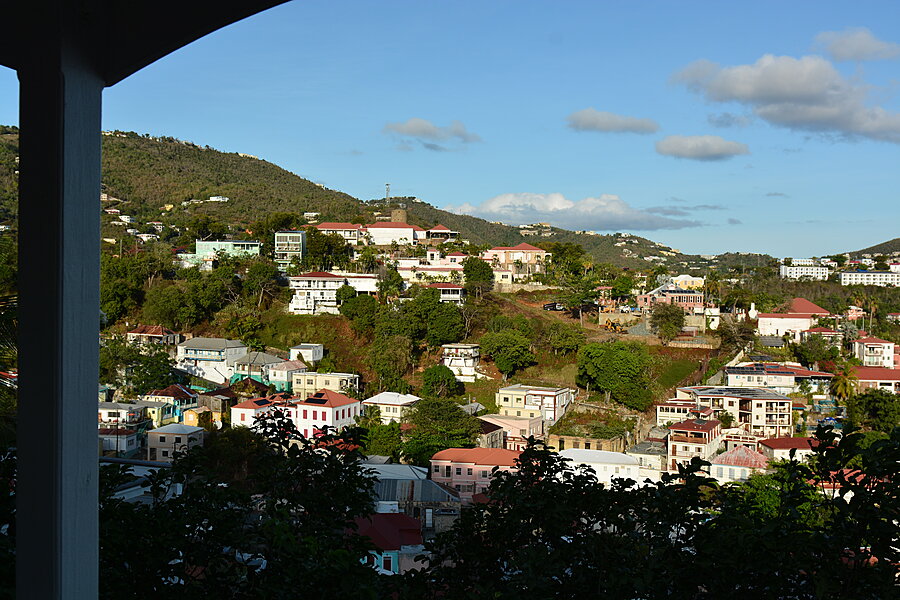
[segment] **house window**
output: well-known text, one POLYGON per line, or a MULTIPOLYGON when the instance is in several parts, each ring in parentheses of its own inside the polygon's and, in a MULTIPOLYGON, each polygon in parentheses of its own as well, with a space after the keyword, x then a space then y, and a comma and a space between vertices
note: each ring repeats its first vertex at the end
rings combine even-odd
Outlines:
POLYGON ((302 417, 303 419, 307 419, 307 411, 305 408, 302 412, 302 417))
POLYGON ((516 412, 516 416, 521 416, 521 411, 517 410, 516 412))
POLYGON ((473 469, 471 468, 467 468, 467 475, 470 475, 470 477, 473 473, 473 469))
POLYGON ((315 411, 312 411, 312 420, 317 420, 317 411, 313 410, 315 411))
POLYGON ((579 449, 580 447, 580 442, 574 440, 572 445, 573 449, 579 449))
POLYGON ((159 441, 160 443, 164 443, 166 441, 166 437, 164 436, 159 436, 159 441))
POLYGON ((591 448, 591 443, 589 442, 585 442, 585 449, 590 450, 591 448))
POLYGON ((481 473, 481 477, 484 478, 488 478, 490 474, 490 472, 486 470, 482 470, 481 473))
POLYGON ((450 477, 451 473, 451 467, 449 466, 445 466, 445 477, 450 477))
POLYGON ((560 451, 565 449, 565 440, 561 438, 559 440, 559 449, 560 451))
POLYGON ((455 470, 456 475, 458 475, 458 476, 462 474, 462 469, 458 467, 455 470))
POLYGON ((174 443, 179 444, 177 443, 181 443, 181 437, 177 436, 174 439, 174 443))
POLYGON ((439 473, 440 468, 439 465, 434 465, 433 470, 434 473, 439 473))
POLYGON ((383 569, 387 571, 392 571, 393 563, 392 557, 390 556, 384 556, 382 566, 383 564, 383 569))
POLYGON ((168 457, 169 455, 169 454, 168 450, 162 450, 162 456, 164 457, 168 457))
POLYGON ((246 413, 244 413, 242 412, 240 416, 241 417, 240 419, 241 421, 245 421, 246 419, 246 413))

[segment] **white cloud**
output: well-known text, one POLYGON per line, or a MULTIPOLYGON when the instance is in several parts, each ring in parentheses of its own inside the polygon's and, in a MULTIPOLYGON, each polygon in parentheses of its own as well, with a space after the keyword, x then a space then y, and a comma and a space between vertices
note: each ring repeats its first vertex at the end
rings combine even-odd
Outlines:
POLYGON ((900 113, 890 112, 876 106, 872 107, 864 105, 868 87, 845 79, 828 60, 818 56, 793 57, 765 55, 753 64, 723 67, 705 60, 695 62, 673 76, 674 81, 682 83, 714 102, 738 102, 751 107, 756 115, 774 125, 799 130, 836 134, 847 138, 862 137, 900 144, 900 113))
POLYGON ((656 150, 659 154, 673 157, 704 161, 716 161, 728 159, 738 155, 749 154, 749 149, 744 143, 726 140, 718 136, 705 135, 701 136, 683 136, 673 135, 662 139, 655 144, 656 150))
POLYGON ((541 194, 529 193, 509 193, 494 197, 476 206, 467 203, 448 210, 463 214, 468 214, 512 224, 540 222, 550 222, 557 226, 574 230, 588 230, 607 231, 678 229, 703 225, 697 221, 668 218, 631 207, 616 195, 605 194, 572 202, 560 193, 541 194))
POLYGON ((827 31, 818 34, 815 39, 817 46, 823 48, 837 61, 850 61, 883 60, 897 58, 900 54, 900 44, 882 41, 875 37, 870 30, 864 27, 846 29, 842 31, 827 31))
POLYGON ((457 140, 464 143, 477 142, 481 141, 480 136, 467 130, 466 126, 461 121, 453 121, 447 126, 441 127, 427 120, 419 118, 411 118, 404 122, 387 123, 383 129, 383 133, 392 133, 421 140, 440 141, 457 140))
POLYGON ((644 134, 654 133, 659 130, 659 125, 654 120, 647 118, 638 118, 619 115, 609 112, 597 111, 593 107, 574 112, 567 117, 568 126, 577 131, 622 132, 644 134))

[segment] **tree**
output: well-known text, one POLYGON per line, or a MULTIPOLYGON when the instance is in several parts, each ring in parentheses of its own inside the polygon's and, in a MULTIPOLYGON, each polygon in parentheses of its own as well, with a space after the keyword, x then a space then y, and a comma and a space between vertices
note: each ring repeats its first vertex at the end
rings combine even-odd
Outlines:
POLYGON ((178 382, 182 379, 174 370, 175 363, 166 350, 160 347, 154 347, 147 351, 138 354, 135 361, 131 366, 132 374, 130 383, 134 394, 141 395, 155 389, 161 389, 178 382))
POLYGON ((840 350, 829 342, 821 335, 814 334, 809 336, 799 344, 791 344, 791 349, 795 357, 803 365, 808 368, 820 362, 837 360, 840 356, 840 350))
POLYGON ((755 339, 756 335, 755 327, 751 321, 745 320, 737 320, 729 316, 724 316, 720 319, 718 328, 715 330, 715 334, 720 338, 722 345, 731 350, 746 348, 755 339))
POLYGON ((846 404, 851 397, 855 395, 858 378, 855 374, 851 366, 845 364, 839 371, 834 374, 829 385, 831 393, 839 403, 846 404))
POLYGON ((357 297, 358 294, 355 288, 346 284, 337 289, 336 298, 339 306, 343 305, 347 301, 357 297))
POLYGON ((463 273, 465 280, 465 287, 467 292, 474 295, 477 298, 481 298, 483 294, 489 292, 493 289, 494 281, 494 275, 493 270, 489 264, 480 258, 473 256, 469 256, 462 262, 463 266, 463 273))
POLYGON ((590 343, 583 346, 578 354, 578 370, 577 381, 579 385, 600 392, 607 393, 612 400, 639 411, 645 410, 652 404, 651 383, 649 374, 651 359, 646 345, 635 342, 616 341, 603 343, 590 343))
POLYGON ((562 293, 558 296, 558 300, 564 304, 570 310, 575 311, 577 310, 582 327, 583 325, 583 306, 587 303, 592 302, 597 296, 597 283, 594 278, 578 271, 573 273, 569 273, 561 279, 562 287, 562 293))
POLYGON ((505 379, 519 369, 526 367, 534 362, 535 357, 530 348, 529 340, 523 335, 513 330, 506 330, 485 334, 480 341, 481 349, 483 354, 493 359, 497 368, 503 375, 505 379))
POLYGON ((611 283, 611 297, 617 300, 626 301, 633 297, 633 290, 636 285, 635 279, 627 275, 623 274, 616 277, 611 283))
POLYGON ((848 403, 848 414, 850 422, 855 426, 887 433, 900 425, 900 396, 888 390, 878 388, 869 389, 862 393, 851 397, 848 403))
POLYGON ((278 288, 278 270, 275 264, 264 259, 258 257, 250 260, 246 268, 243 280, 243 289, 245 296, 258 299, 256 303, 257 308, 261 307, 265 296, 272 296, 274 291, 278 288))
POLYGON ((685 316, 683 308, 677 304, 659 303, 653 307, 650 319, 651 328, 665 345, 677 336, 684 326, 685 320, 685 316))
POLYGON ((451 369, 444 365, 433 365, 423 371, 423 384, 422 391, 423 395, 433 397, 446 397, 459 395, 463 391, 463 386, 456 378, 451 369))
POLYGON ((341 314, 351 320, 351 324, 354 330, 360 333, 370 334, 374 330, 378 313, 379 305, 377 300, 373 296, 365 295, 360 295, 353 298, 345 299, 341 304, 339 308, 341 314))
POLYGON ((554 322, 549 328, 547 335, 547 343, 555 354, 561 353, 566 354, 577 351, 580 346, 585 343, 585 336, 584 332, 576 328, 560 322, 554 322))
POLYGON ((477 419, 463 411, 458 404, 451 400, 440 398, 423 398, 406 414, 405 421, 411 426, 401 446, 401 452, 406 459, 414 464, 427 466, 432 456, 439 451, 453 447, 471 448, 480 432, 480 425, 477 419))
POLYGON ((426 340, 429 346, 436 347, 449 343, 455 343, 462 339, 465 327, 461 311, 455 304, 447 303, 440 303, 431 312, 427 324, 426 340))
POLYGON ((364 436, 364 443, 365 453, 368 455, 388 456, 395 461, 399 461, 402 441, 401 434, 400 425, 396 420, 388 424, 375 424, 368 429, 368 431, 364 436))
POLYGON ((379 273, 377 285, 379 300, 384 304, 390 297, 398 297, 405 287, 405 283, 397 270, 393 267, 386 267, 379 273))

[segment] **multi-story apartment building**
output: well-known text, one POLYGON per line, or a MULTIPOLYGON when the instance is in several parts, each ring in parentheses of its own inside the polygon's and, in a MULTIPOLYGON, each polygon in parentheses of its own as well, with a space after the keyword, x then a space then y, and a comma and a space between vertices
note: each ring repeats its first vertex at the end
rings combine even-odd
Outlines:
POLYGON ((110 402, 100 402, 98 406, 98 428, 124 428, 138 431, 142 431, 151 428, 153 423, 147 413, 146 407, 141 405, 124 403, 110 402))
POLYGON ((232 425, 252 427, 258 416, 275 409, 282 411, 286 417, 292 421, 298 432, 307 437, 313 436, 327 426, 338 431, 354 424, 357 416, 361 414, 361 402, 333 390, 322 389, 308 396, 292 397, 286 394, 250 399, 235 405, 231 410, 232 425))
POLYGON ((667 462, 668 470, 673 472, 677 471, 679 464, 688 464, 695 456, 707 461, 717 452, 724 439, 721 429, 721 423, 717 420, 690 419, 669 426, 667 462))
POLYGON ((462 502, 470 503, 474 494, 485 492, 489 487, 494 467, 506 471, 516 471, 516 461, 522 452, 512 450, 493 448, 452 448, 436 453, 431 460, 431 479, 458 491, 462 502))
POLYGON ((235 240, 196 240, 194 253, 179 254, 178 257, 181 261, 183 267, 199 267, 206 270, 211 269, 220 254, 231 257, 238 257, 259 256, 262 246, 261 242, 257 241, 235 240))
POLYGON ((348 223, 326 222, 315 225, 317 229, 324 234, 335 234, 340 236, 348 242, 354 245, 363 239, 363 225, 348 223))
POLYGON ((358 374, 342 373, 297 372, 293 374, 292 391, 295 396, 302 397, 307 397, 320 390, 325 389, 337 392, 358 392, 360 378, 358 374))
POLYGON ((522 243, 512 247, 494 247, 484 252, 481 257, 490 263, 493 267, 512 271, 514 279, 524 278, 537 273, 543 273, 550 254, 542 249, 526 243, 522 243))
POLYGON ((234 361, 247 353, 247 346, 241 341, 218 338, 210 338, 198 337, 184 341, 178 345, 176 359, 178 368, 191 374, 220 384, 229 381, 234 372, 234 361))
POLYGON ((735 366, 725 368, 726 386, 732 387, 767 388, 784 395, 800 391, 800 385, 803 380, 808 382, 811 390, 820 390, 825 393, 833 376, 831 373, 806 369, 798 364, 794 365, 771 363, 743 363, 735 366))
POLYGON ((538 439, 543 439, 543 420, 539 417, 522 417, 488 414, 478 417, 481 421, 499 426, 503 430, 504 436, 504 448, 519 451, 524 450, 527 446, 529 436, 538 439))
POLYGON ((441 364, 451 369, 457 380, 467 382, 474 382, 478 375, 477 368, 480 363, 480 346, 477 344, 446 344, 442 346, 442 353, 441 364))
POLYGON ((852 369, 857 379, 856 387, 858 392, 862 392, 868 389, 882 389, 900 394, 900 369, 890 369, 882 367, 868 367, 854 366, 852 369))
POLYGON ((178 343, 180 339, 180 335, 171 330, 160 325, 149 326, 147 325, 139 325, 134 329, 127 332, 126 337, 127 341, 131 343, 143 345, 173 345, 178 343))
POLYGON ((574 401, 575 391, 568 388, 553 388, 516 384, 499 389, 495 397, 501 415, 524 417, 539 417, 548 425, 555 423, 566 411, 569 405, 574 401))
POLYGON ((853 352, 855 357, 861 361, 863 366, 868 367, 882 367, 890 369, 895 368, 895 344, 892 342, 873 337, 867 337, 853 341, 853 352))
POLYGON ((801 280, 827 280, 830 274, 830 270, 826 266, 804 265, 791 264, 793 265, 780 265, 779 272, 780 277, 784 279, 801 280))
POLYGON ((845 271, 840 273, 840 281, 841 285, 869 285, 887 287, 892 287, 900 286, 900 272, 886 271, 845 271))
POLYGON ((306 251, 306 231, 283 230, 274 233, 274 255, 275 261, 280 271, 285 272, 291 264, 294 259, 301 260, 306 251))
POLYGON ((745 387, 694 386, 677 388, 675 401, 689 401, 701 408, 711 408, 716 416, 724 411, 729 413, 733 418, 735 425, 755 435, 765 437, 783 437, 792 435, 792 399, 769 389, 745 387))
POLYGON ((289 278, 289 285, 294 294, 288 307, 288 311, 294 314, 337 314, 339 310, 339 304, 337 298, 337 290, 347 284, 361 294, 374 294, 377 288, 377 279, 376 275, 354 274, 338 274, 326 272, 311 272, 289 278))

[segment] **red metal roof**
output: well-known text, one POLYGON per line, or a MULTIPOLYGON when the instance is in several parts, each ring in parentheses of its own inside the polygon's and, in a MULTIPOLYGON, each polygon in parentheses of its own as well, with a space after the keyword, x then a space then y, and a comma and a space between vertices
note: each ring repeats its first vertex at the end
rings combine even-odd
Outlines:
POLYGON ((513 247, 497 247, 491 248, 492 251, 503 250, 512 250, 535 251, 539 251, 544 252, 542 249, 523 242, 513 247))
POLYGON ((437 453, 432 457, 431 461, 447 461, 461 463, 469 463, 477 465, 492 466, 515 466, 515 462, 521 454, 521 452, 512 450, 492 448, 472 448, 468 449, 458 448, 451 448, 437 453))
POLYGON ((790 304, 790 312, 795 313, 806 313, 826 316, 831 313, 810 301, 803 298, 794 298, 790 304))
POLYGON ((311 272, 299 275, 294 277, 301 278, 342 278, 342 277, 331 273, 318 271, 316 272, 311 272))
POLYGON ((380 229, 384 228, 405 229, 414 229, 423 230, 407 223, 401 222, 376 222, 378 223, 369 224, 364 227, 367 229, 380 229))
POLYGON ((359 224, 348 223, 340 222, 328 222, 315 225, 318 230, 357 230, 363 228, 363 226, 359 224))
POLYGON ((170 335, 174 335, 175 332, 160 325, 140 325, 133 330, 128 332, 129 334, 152 335, 159 336, 170 335))
POLYGON ((720 425, 720 421, 713 419, 708 420, 690 419, 688 420, 682 421, 669 426, 670 431, 671 430, 702 431, 711 431, 720 425))
POLYGON ((448 283, 443 283, 440 282, 436 283, 431 283, 427 285, 427 287, 441 289, 462 289, 464 287, 456 284, 448 283))
POLYGON ((451 231, 450 229, 445 226, 441 225, 443 224, 438 224, 431 228, 429 231, 451 231))
POLYGON ((712 464, 742 467, 757 469, 763 469, 767 467, 768 459, 765 455, 742 445, 740 445, 710 460, 712 464))
POLYGON ((852 366, 853 372, 860 381, 900 381, 900 369, 893 369, 882 367, 870 367, 852 366))
POLYGON ((183 386, 177 384, 173 384, 161 390, 152 390, 147 394, 151 396, 164 396, 179 399, 191 399, 197 397, 198 394, 189 390, 183 386))
POLYGON ((782 437, 780 438, 772 438, 760 440, 759 444, 775 450, 788 449, 801 449, 808 450, 818 445, 819 441, 811 437, 782 437))
POLYGON ((321 389, 306 399, 293 401, 293 405, 325 406, 335 408, 359 402, 359 400, 354 399, 333 390, 321 389), (324 402, 318 401, 319 400, 324 400, 324 402))
POLYGON ((810 313, 759 313, 757 318, 773 318, 796 319, 809 319, 817 315, 810 313))
POLYGON ((874 337, 867 337, 859 339, 855 340, 855 342, 865 343, 880 344, 890 344, 894 342, 888 341, 874 337))

